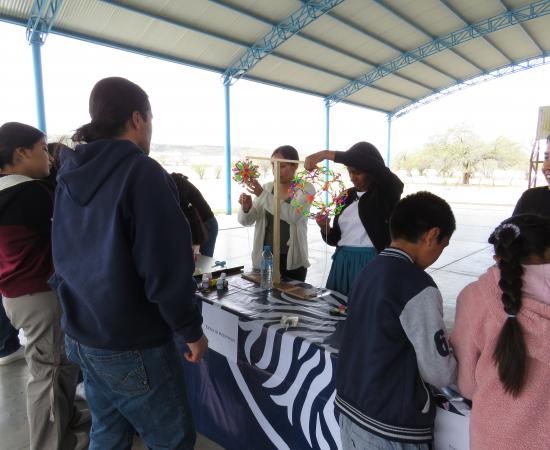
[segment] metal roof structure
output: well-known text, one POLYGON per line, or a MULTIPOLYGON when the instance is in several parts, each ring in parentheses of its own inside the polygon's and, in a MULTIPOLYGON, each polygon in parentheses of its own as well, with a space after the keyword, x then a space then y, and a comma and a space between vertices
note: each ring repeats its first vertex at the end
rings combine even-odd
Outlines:
POLYGON ((330 105, 343 102, 398 116, 421 104, 445 94, 480 81, 549 62, 550 46, 550 0, 529 1, 519 0, 160 0, 0 0, 0 20, 23 25, 38 33, 43 41, 48 32, 85 40, 218 72, 229 85, 241 78, 258 81, 322 97, 330 105))
POLYGON ((0 21, 26 26, 28 41, 32 46, 38 128, 46 132, 46 124, 40 49, 49 33, 61 35, 219 73, 223 82, 225 97, 225 164, 227 213, 231 214, 231 183, 230 86, 240 79, 247 79, 322 97, 326 108, 326 148, 330 148, 330 107, 338 103, 346 103, 385 113, 388 120, 388 140, 386 164, 390 163, 391 127, 393 119, 443 96, 480 82, 550 63, 550 0, 329 0, 0 0, 0 21))

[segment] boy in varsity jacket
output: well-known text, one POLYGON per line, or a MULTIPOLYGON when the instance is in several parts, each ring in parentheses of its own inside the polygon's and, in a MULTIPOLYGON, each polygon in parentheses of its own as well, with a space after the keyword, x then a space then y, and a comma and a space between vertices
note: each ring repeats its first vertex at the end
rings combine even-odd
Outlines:
POLYGON ((435 410, 428 384, 441 387, 454 383, 456 375, 456 362, 447 342, 447 334, 443 319, 442 297, 434 281, 424 270, 438 259, 455 229, 455 220, 449 205, 442 199, 428 192, 421 192, 407 196, 397 205, 390 220, 391 244, 369 263, 354 283, 348 302, 348 316, 344 329, 336 378, 337 393, 335 403, 340 413, 340 426, 344 450, 355 448, 428 449, 432 441, 435 410))

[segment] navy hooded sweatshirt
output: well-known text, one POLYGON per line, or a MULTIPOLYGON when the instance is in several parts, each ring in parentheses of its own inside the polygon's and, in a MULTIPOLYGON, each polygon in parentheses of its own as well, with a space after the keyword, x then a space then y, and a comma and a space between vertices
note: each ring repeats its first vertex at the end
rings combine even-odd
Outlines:
POLYGON ((89 144, 77 146, 75 152, 66 152, 58 176, 52 232, 52 248, 55 273, 50 282, 59 297, 63 307, 62 325, 66 334, 86 346, 115 350, 135 350, 155 347, 168 341, 174 333, 182 335, 187 342, 194 342, 202 336, 202 317, 193 299, 196 286, 193 276, 194 266, 189 225, 179 206, 176 188, 166 171, 134 144, 125 140, 100 140, 89 144))

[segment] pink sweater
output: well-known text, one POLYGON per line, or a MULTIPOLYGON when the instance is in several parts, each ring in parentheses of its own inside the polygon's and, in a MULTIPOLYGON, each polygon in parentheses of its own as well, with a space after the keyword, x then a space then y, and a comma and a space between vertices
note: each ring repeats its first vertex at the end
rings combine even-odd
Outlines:
POLYGON ((496 266, 492 267, 476 281, 464 288, 457 301, 455 328, 450 338, 458 363, 458 386, 463 395, 473 401, 470 428, 470 444, 472 450, 550 450, 550 264, 536 266, 524 266, 524 297, 518 319, 523 327, 528 355, 528 370, 526 383, 519 397, 515 398, 505 393, 499 378, 493 355, 499 333, 507 317, 501 302, 501 291, 498 285, 500 274, 496 266))

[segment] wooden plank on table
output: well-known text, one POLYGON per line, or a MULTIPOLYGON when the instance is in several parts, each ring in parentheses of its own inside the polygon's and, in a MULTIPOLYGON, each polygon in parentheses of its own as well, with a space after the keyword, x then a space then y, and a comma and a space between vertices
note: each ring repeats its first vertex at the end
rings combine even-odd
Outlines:
MULTIPOLYGON (((285 282, 281 282, 277 284, 274 284, 274 288, 280 291, 302 300, 310 300, 317 297, 317 289, 312 287, 313 288, 304 288, 295 284, 285 282)), ((257 272, 247 272, 240 275, 245 279, 261 285, 261 274, 257 272)))

